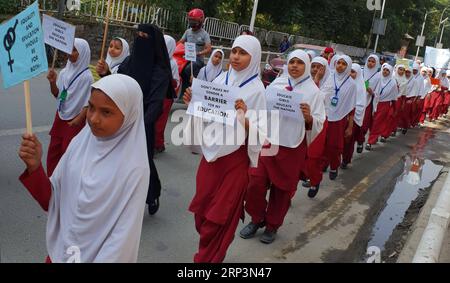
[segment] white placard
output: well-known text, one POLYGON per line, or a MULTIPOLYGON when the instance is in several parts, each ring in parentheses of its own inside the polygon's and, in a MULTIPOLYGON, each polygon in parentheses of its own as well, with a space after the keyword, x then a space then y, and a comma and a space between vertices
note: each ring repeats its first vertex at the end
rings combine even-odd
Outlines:
POLYGON ((68 54, 72 53, 75 35, 75 26, 69 24, 57 19, 44 14, 42 23, 43 27, 44 35, 44 39, 45 43, 51 46, 68 54))
POLYGON ((236 116, 235 103, 239 89, 235 87, 231 87, 208 82, 196 79, 194 79, 192 86, 192 99, 186 113, 196 117, 210 119, 227 125, 234 126, 236 116))
POLYGON ((195 43, 190 43, 186 42, 185 45, 185 59, 188 61, 194 62, 197 60, 196 45, 195 43))
POLYGON ((300 121, 303 120, 303 116, 300 110, 301 94, 293 91, 284 90, 270 86, 266 89, 266 93, 267 107, 268 111, 279 111, 280 116, 286 116, 300 121))
POLYGON ((424 62, 426 66, 433 67, 439 69, 444 68, 442 69, 447 69, 450 61, 450 50, 448 49, 438 49, 431 47, 427 46, 426 49, 424 62))

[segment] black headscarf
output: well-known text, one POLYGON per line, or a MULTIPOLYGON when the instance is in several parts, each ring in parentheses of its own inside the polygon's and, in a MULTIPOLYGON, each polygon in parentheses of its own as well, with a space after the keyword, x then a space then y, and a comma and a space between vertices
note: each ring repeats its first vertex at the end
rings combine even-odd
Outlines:
POLYGON ((172 75, 169 57, 163 34, 158 27, 150 24, 140 24, 137 30, 148 34, 148 38, 136 36, 130 56, 119 66, 119 73, 125 74, 130 76, 138 82, 142 89, 144 97, 144 107, 152 101, 162 101, 166 98, 175 98, 175 92, 172 86, 172 75))

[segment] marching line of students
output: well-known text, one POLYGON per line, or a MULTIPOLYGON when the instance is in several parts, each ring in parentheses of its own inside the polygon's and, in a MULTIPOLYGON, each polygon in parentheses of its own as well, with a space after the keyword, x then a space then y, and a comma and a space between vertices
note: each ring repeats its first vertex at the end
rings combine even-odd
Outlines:
MULTIPOLYGON (((288 58, 287 73, 272 82, 271 87, 301 96, 299 121, 281 115, 279 126, 266 131, 265 122, 250 112, 264 110, 271 113, 266 104, 266 91, 260 79, 261 45, 256 36, 242 35, 234 40, 230 56, 230 69, 223 71, 224 51, 214 49, 208 63, 199 73, 197 78, 218 84, 239 88, 239 98, 234 102, 237 115, 234 127, 189 116, 187 128, 192 130, 192 136, 202 136, 201 152, 202 158, 197 171, 195 196, 188 207, 195 217, 195 227, 200 236, 198 249, 193 262, 222 262, 234 238, 239 221, 248 213, 252 221, 238 233, 244 240, 254 237, 259 229, 265 227, 260 241, 268 245, 274 241, 287 213, 300 181, 309 189, 308 196, 313 199, 318 194, 323 175, 329 168, 329 179, 336 180, 339 169, 347 169, 355 151, 362 154, 365 142, 367 150, 371 150, 380 137, 383 143, 399 129, 406 131, 425 121, 427 116, 432 121, 447 113, 450 100, 448 92, 449 84, 445 71, 441 71, 439 87, 432 83, 434 71, 415 64, 411 70, 406 66, 379 66, 379 57, 370 55, 363 69, 346 55, 336 55, 331 61, 300 50, 293 51, 288 58), (265 139, 249 144, 248 135, 255 132, 265 139), (265 156, 262 151, 278 148, 277 155, 265 156), (236 133, 231 136, 216 133, 236 133)), ((181 84, 178 67, 173 58, 176 42, 169 36, 164 36, 156 26, 140 24, 131 52, 125 40, 116 37, 111 41, 106 61, 100 60, 96 70, 103 78, 94 85, 91 73, 86 71, 90 60, 90 50, 87 41, 77 38, 66 66, 58 75, 52 69, 48 75, 51 92, 58 100, 57 112, 51 134, 46 173, 41 166, 42 147, 35 135, 24 135, 19 155, 28 167, 20 179, 44 210, 48 211, 47 236, 48 262, 64 262, 68 259, 67 248, 74 246, 81 247, 81 262, 136 262, 146 200, 150 215, 158 211, 161 185, 152 155, 164 146, 164 132, 172 104, 181 84)), ((193 91, 188 87, 182 98, 189 105, 193 91)))

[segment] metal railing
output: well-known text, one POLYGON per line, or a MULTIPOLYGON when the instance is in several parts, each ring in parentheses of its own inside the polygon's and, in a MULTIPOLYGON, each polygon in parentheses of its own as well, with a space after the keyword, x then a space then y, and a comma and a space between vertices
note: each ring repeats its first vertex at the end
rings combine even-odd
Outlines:
POLYGON ((237 23, 229 22, 214 18, 206 18, 204 26, 205 30, 208 32, 211 37, 213 37, 221 39, 234 40, 239 34, 240 27, 237 23))

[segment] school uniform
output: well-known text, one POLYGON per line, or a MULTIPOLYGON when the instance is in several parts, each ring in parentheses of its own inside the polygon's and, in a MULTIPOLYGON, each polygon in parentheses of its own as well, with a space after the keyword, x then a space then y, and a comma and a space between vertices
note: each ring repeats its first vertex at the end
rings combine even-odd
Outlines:
POLYGON ((401 67, 402 68, 406 70, 407 66, 403 65, 397 65, 395 71, 394 78, 398 87, 398 96, 396 102, 394 117, 392 124, 391 132, 396 133, 398 128, 400 128, 400 122, 402 118, 404 106, 405 105, 408 86, 408 84, 409 80, 407 79, 405 73, 402 77, 398 74, 397 69, 401 67))
POLYGON ((355 80, 354 80, 357 86, 357 94, 355 111, 353 129, 351 137, 346 138, 345 140, 343 158, 343 164, 350 164, 352 160, 355 148, 355 143, 357 143, 359 138, 362 134, 362 128, 366 110, 368 97, 363 76, 361 66, 358 64, 353 64, 352 69, 357 72, 357 76, 355 80))
MULTIPOLYGON (((375 91, 379 83, 381 76, 378 71, 380 67, 380 61, 378 55, 370 55, 367 60, 363 72, 363 76, 367 89, 369 88, 375 91), (377 65, 371 69, 369 69, 368 64, 368 60, 371 58, 375 59, 377 65)), ((373 101, 374 97, 367 92, 366 107, 365 113, 363 121, 363 125, 361 126, 361 130, 357 140, 358 145, 363 145, 366 140, 366 136, 372 124, 373 120, 373 101)))
MULTIPOLYGON (((306 165, 303 169, 304 179, 309 179, 311 187, 316 187, 320 185, 322 181, 323 177, 323 159, 325 148, 326 136, 328 124, 326 116, 324 122, 322 129, 315 139, 308 145, 307 152, 307 156, 306 165)), ((328 65, 328 61, 322 57, 315 57, 312 61, 312 63, 316 63, 320 64, 325 67, 325 74, 318 86, 321 91, 319 94, 323 103, 325 99, 323 91, 326 82, 330 76, 330 69, 328 65)))
POLYGON ((342 73, 335 72, 328 80, 325 85, 324 91, 325 97, 325 107, 328 120, 327 136, 325 146, 325 155, 323 159, 323 168, 327 168, 329 166, 332 171, 337 172, 338 168, 341 164, 344 148, 345 130, 347 129, 349 122, 349 118, 354 114, 356 105, 357 93, 357 86, 355 81, 350 76, 352 65, 352 59, 345 55, 336 59, 337 63, 341 58, 347 62, 347 69, 342 73))
POLYGON ((393 124, 393 118, 395 110, 398 93, 398 87, 396 81, 393 77, 393 68, 387 63, 383 65, 382 70, 387 69, 391 72, 387 77, 383 76, 382 77, 378 86, 375 91, 374 106, 374 115, 372 127, 371 126, 368 144, 372 145, 377 143, 379 137, 388 138, 392 132, 391 122, 393 124))
POLYGON ((84 127, 85 121, 81 121, 80 125, 71 127, 68 123, 78 116, 88 104, 90 96, 93 79, 91 72, 89 71, 90 53, 89 44, 83 39, 75 38, 74 45, 80 55, 75 63, 68 61, 66 66, 60 73, 56 83, 60 93, 57 99, 57 110, 53 124, 50 133, 50 141, 47 158, 47 175, 51 176, 59 161, 67 149, 71 141, 84 127))
MULTIPOLYGON (((187 129, 193 128, 194 137, 200 137, 202 157, 197 173, 196 182, 196 192, 188 210, 194 213, 196 228, 200 236, 199 247, 194 257, 194 262, 218 263, 223 261, 229 246, 232 242, 239 220, 244 214, 244 198, 249 182, 248 170, 250 166, 257 167, 258 157, 262 147, 262 142, 249 143, 245 138, 245 130, 237 120, 234 127, 216 122, 210 122, 197 118, 190 117, 187 125, 187 129), (225 133, 236 133, 231 135, 225 133), (207 131, 202 129, 211 129, 207 131)), ((236 87, 240 88, 239 97, 244 100, 249 110, 261 111, 266 109, 266 102, 264 94, 264 87, 259 77, 260 72, 261 46, 259 41, 254 36, 243 36, 237 37, 232 47, 239 47, 247 51, 251 56, 250 65, 244 70, 238 72, 233 69, 215 79, 214 83, 236 87)), ((249 120, 250 132, 263 132, 264 126, 248 111, 246 116, 249 120)))
MULTIPOLYGON (((279 122, 274 124, 269 120, 268 144, 267 149, 277 147, 277 154, 269 156, 265 154, 260 156, 258 166, 249 170, 250 181, 246 196, 245 209, 255 224, 264 223, 268 231, 276 232, 280 228, 289 209, 292 195, 296 192, 301 172, 306 163, 307 146, 312 143, 322 130, 325 114, 323 99, 318 88, 310 76, 310 61, 307 53, 297 49, 289 55, 288 62, 296 57, 305 63, 305 71, 301 78, 294 79, 290 76, 278 78, 270 85, 274 88, 291 91, 296 95, 301 96, 301 102, 309 105, 311 109, 311 114, 313 121, 311 125, 306 126, 304 121, 298 121, 280 113, 279 122), (269 190, 270 196, 267 202, 266 195, 269 190)), ((300 104, 292 106, 300 108, 300 104)), ((271 120, 273 115, 268 115, 271 120)))
POLYGON ((48 255, 47 262, 64 263, 70 261, 73 254, 73 248, 78 249, 80 262, 84 263, 99 262, 137 262, 145 202, 143 200, 146 196, 150 171, 147 158, 142 101, 142 93, 137 82, 125 75, 111 75, 95 83, 92 87, 101 90, 113 100, 124 116, 123 126, 110 138, 99 138, 94 136, 89 126, 85 126, 79 134, 72 142, 63 156, 49 180, 42 167, 30 174, 26 170, 19 179, 48 214, 46 236, 48 255))

